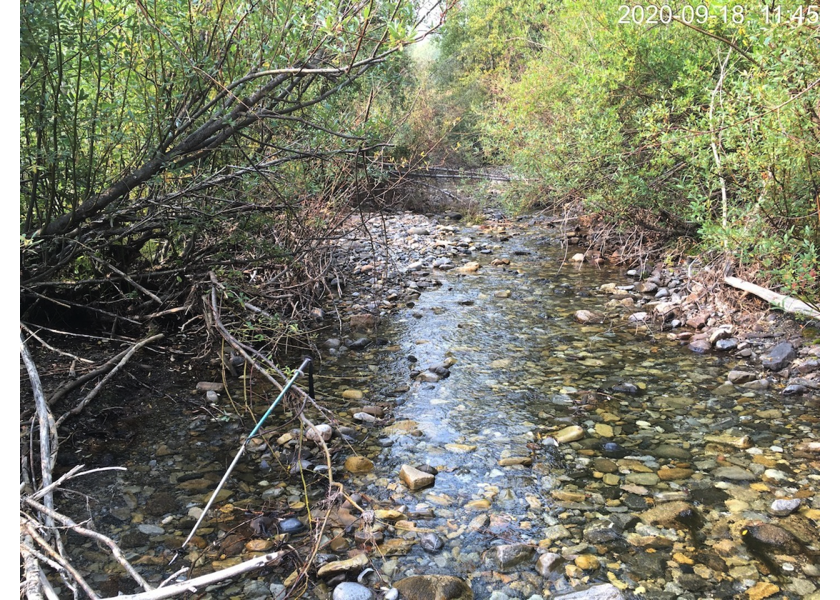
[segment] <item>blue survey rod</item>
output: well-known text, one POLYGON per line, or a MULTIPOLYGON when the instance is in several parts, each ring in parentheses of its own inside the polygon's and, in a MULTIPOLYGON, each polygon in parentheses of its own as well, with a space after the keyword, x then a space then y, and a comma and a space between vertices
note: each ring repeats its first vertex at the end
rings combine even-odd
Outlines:
POLYGON ((291 387, 296 379, 311 362, 311 358, 307 357, 291 377, 283 389, 246 439, 215 490, 212 495, 195 525, 183 544, 181 548, 185 548, 193 536, 215 500, 218 494, 223 487, 235 466, 245 450, 248 442, 255 436, 262 425, 283 397, 291 387))

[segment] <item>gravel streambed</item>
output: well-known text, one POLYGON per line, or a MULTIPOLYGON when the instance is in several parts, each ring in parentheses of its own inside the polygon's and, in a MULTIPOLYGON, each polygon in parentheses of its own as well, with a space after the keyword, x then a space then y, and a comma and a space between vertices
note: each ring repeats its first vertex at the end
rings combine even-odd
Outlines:
MULTIPOLYGON (((557 241, 564 238, 538 220, 468 226, 455 219, 397 215, 367 224, 371 235, 349 235, 338 244, 341 277, 333 281, 335 320, 321 340, 315 395, 329 413, 312 416, 330 439, 336 478, 353 497, 329 511, 316 480, 324 475, 324 458, 304 430, 267 430, 254 441, 188 553, 198 572, 220 569, 272 549, 315 543, 319 548, 305 597, 320 598, 606 598, 819 598, 819 348, 800 338, 749 337, 694 302, 679 275, 662 270, 640 278, 557 241)), ((116 461, 130 470, 89 491, 101 501, 89 510, 104 531, 119 540, 139 569, 153 581, 164 578, 172 550, 180 545, 229 461, 244 430, 233 415, 196 411, 183 427, 183 409, 171 407, 171 421, 159 417, 116 461)), ((284 563, 282 568, 210 590, 214 598, 283 598, 301 566, 284 563)), ((134 589, 82 541, 78 551, 92 560, 94 580, 107 591, 134 589)))

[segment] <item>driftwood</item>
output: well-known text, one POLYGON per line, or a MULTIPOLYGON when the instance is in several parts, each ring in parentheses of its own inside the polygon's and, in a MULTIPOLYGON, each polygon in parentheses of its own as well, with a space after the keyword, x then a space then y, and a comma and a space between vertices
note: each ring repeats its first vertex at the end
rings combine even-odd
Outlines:
POLYGON ((254 558, 234 566, 179 583, 137 594, 119 596, 120 600, 158 600, 190 592, 194 593, 199 589, 251 571, 276 564, 286 555, 287 551, 278 551, 254 558))
POLYGON ((723 279, 727 284, 734 287, 751 293, 761 298, 776 307, 780 308, 786 312, 805 315, 820 320, 820 312, 798 299, 775 292, 757 285, 745 281, 736 277, 730 276, 723 279))

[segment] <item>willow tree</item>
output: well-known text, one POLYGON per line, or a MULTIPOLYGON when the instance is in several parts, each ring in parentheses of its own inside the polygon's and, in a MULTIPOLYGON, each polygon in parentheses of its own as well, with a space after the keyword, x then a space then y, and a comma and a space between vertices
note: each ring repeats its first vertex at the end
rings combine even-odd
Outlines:
POLYGON ((163 304, 187 270, 211 254, 216 262, 231 261, 213 242, 263 244, 276 255, 290 257, 305 251, 289 240, 269 239, 278 217, 299 228, 323 219, 331 206, 325 198, 358 193, 359 171, 386 149, 403 62, 401 50, 419 37, 415 25, 420 16, 406 0, 372 0, 367 2, 275 0, 244 3, 206 0, 66 1, 39 0, 21 5, 21 239, 23 298, 43 303, 45 295, 68 295, 67 281, 88 283, 89 293, 97 294, 119 279, 125 296, 134 292, 153 306, 163 304), (165 266, 179 271, 164 286, 159 272, 165 266))

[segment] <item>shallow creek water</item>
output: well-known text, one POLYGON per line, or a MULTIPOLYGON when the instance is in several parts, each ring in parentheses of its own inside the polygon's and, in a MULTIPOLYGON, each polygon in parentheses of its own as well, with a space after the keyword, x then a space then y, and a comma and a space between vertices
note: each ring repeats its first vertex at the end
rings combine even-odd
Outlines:
MULTIPOLYGON (((354 451, 373 460, 372 474, 336 473, 350 490, 364 494, 374 508, 403 506, 411 526, 385 527, 385 539, 408 540, 392 556, 370 554, 373 565, 387 582, 418 574, 451 574, 469 581, 477 599, 551 598, 595 582, 611 582, 629 595, 651 598, 732 598, 751 589, 750 600, 772 597, 805 598, 819 589, 819 561, 800 547, 755 547, 741 532, 761 522, 782 525, 806 544, 819 547, 819 458, 802 445, 819 440, 819 397, 782 398, 781 386, 762 391, 724 384, 729 371, 744 363, 732 353, 693 354, 682 344, 604 307, 611 297, 597 292, 601 283, 633 283, 614 268, 560 266, 565 251, 544 231, 525 231, 499 244, 493 255, 474 258, 484 265, 476 274, 432 273, 443 285, 428 288, 412 306, 383 321, 366 350, 324 351, 316 376, 316 395, 342 425, 357 428, 354 451), (535 570, 536 553, 519 565, 501 564, 495 545, 522 544, 561 556, 557 577, 544 577, 535 570), (402 464, 437 467, 434 486, 410 492, 398 479, 402 464), (358 423, 352 415, 371 403, 388 408, 382 424, 358 423), (433 383, 411 375, 449 359, 450 376, 433 383), (771 515, 770 504, 778 498, 798 498, 802 503, 792 516, 771 515), (601 324, 581 325, 572 316, 581 308, 614 315, 601 324), (445 545, 433 553, 416 543, 424 532, 436 532, 445 545), (584 431, 567 442, 557 432, 575 424, 584 431), (490 266, 491 258, 509 256, 511 267, 490 266), (687 502, 692 511, 667 512, 674 502, 687 502), (363 399, 343 399, 347 389, 362 391, 363 399)), ((165 578, 171 548, 180 545, 195 519, 186 516, 214 487, 248 425, 211 419, 206 411, 194 411, 185 427, 183 408, 168 402, 169 418, 155 410, 131 445, 115 456, 128 473, 98 476, 86 491, 97 499, 90 509, 100 530, 120 540, 135 565, 154 582, 165 578)), ((270 455, 248 453, 227 487, 232 493, 218 504, 258 509, 282 499, 282 516, 306 517, 299 503, 306 496, 298 477, 283 477, 270 455)), ((209 596, 255 598, 280 590, 281 578, 266 572, 253 579, 216 588, 209 596)), ((94 581, 131 591, 131 585, 112 576, 117 571, 80 544, 78 551, 89 557, 94 581)), ((226 518, 217 514, 200 533, 206 543, 218 538, 226 518)), ((215 553, 216 567, 230 565, 240 557, 215 553)), ((339 444, 335 463, 341 465, 349 452, 339 444)), ((323 551, 346 559, 346 547, 323 551)), ((327 528, 326 539, 343 534, 339 527, 327 528)), ((310 588, 307 597, 324 597, 323 589, 310 588)))

